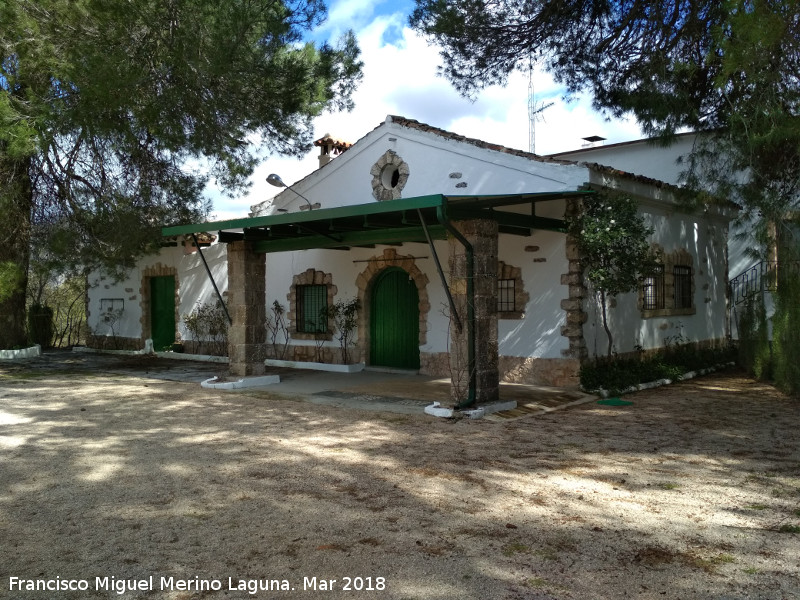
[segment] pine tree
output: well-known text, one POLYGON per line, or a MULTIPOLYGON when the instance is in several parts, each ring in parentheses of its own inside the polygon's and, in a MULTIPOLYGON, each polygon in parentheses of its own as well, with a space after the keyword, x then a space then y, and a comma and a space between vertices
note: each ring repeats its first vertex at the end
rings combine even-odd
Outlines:
POLYGON ((232 194, 244 188, 260 153, 270 151, 297 155, 311 143, 311 119, 326 109, 351 109, 351 94, 362 73, 353 33, 348 33, 336 47, 303 43, 303 35, 325 19, 325 5, 318 0, 275 1, 147 0, 120 3, 114 0, 0 0, 0 185, 0 274, 0 309, 0 348, 24 344, 24 292, 31 242, 61 265, 120 269, 157 245, 161 226, 202 217, 208 209, 202 192, 209 177, 232 194))

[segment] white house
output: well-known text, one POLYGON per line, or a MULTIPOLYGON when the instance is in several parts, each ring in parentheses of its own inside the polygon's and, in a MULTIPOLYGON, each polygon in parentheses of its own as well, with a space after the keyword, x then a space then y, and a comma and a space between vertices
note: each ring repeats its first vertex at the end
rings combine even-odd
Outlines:
POLYGON ((341 361, 333 320, 320 317, 320 310, 343 300, 359 299, 361 307, 351 356, 369 366, 409 369, 452 378, 454 397, 483 402, 497 398, 498 380, 565 386, 575 385, 581 360, 604 352, 594 301, 584 285, 575 244, 566 233, 566 215, 577 210, 582 199, 603 188, 619 190, 638 200, 641 213, 655 230, 651 242, 664 256, 664 272, 638 292, 619 297, 610 315, 617 352, 661 347, 670 339, 713 345, 726 339, 726 247, 730 210, 714 206, 690 215, 676 210, 672 187, 660 181, 601 166, 552 159, 461 136, 402 117, 392 116, 351 146, 327 137, 319 140, 321 167, 242 219, 208 223, 187 224, 164 228, 166 239, 179 239, 178 245, 144 261, 124 282, 98 281, 89 294, 89 323, 97 345, 110 335, 103 320, 116 297, 125 302, 114 336, 139 347, 161 327, 159 313, 173 316, 166 327, 187 338, 180 318, 198 303, 213 298, 212 278, 226 299, 231 317, 229 351, 232 374, 263 373, 265 359, 281 356, 296 361, 341 361), (183 240, 200 231, 218 236, 218 242, 204 249, 212 277, 208 276, 197 251, 186 253, 183 240), (288 337, 273 344, 268 325, 274 324, 272 306, 284 306, 288 337))
MULTIPOLYGON (((568 160, 605 165, 609 167, 654 178, 677 187, 683 184, 684 173, 688 167, 688 158, 697 145, 703 142, 702 134, 690 132, 677 135, 671 144, 665 146, 654 139, 644 139, 605 145, 589 144, 583 148, 550 155, 553 159, 568 160)), ((741 303, 747 295, 761 289, 767 279, 766 274, 775 268, 775 263, 761 259, 766 252, 752 234, 754 222, 743 221, 732 223, 728 239, 728 277, 732 286, 730 304, 732 311, 731 326, 733 338, 738 337, 735 317, 737 304, 741 303)), ((769 290, 764 290, 767 313, 771 316, 774 311, 773 301, 769 290)))

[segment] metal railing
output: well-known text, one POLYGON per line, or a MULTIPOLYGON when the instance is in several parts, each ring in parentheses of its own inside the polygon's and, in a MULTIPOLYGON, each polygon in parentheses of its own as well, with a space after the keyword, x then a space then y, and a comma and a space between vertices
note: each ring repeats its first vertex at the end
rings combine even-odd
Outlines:
POLYGON ((732 306, 736 306, 756 293, 768 291, 772 292, 776 290, 779 278, 787 274, 800 275, 800 261, 761 261, 741 273, 729 281, 730 298, 732 306))
POLYGON ((763 302, 768 303, 767 294, 775 292, 781 279, 787 276, 800 276, 800 261, 762 261, 747 269, 729 281, 730 312, 729 317, 729 335, 734 337, 734 329, 738 338, 739 315, 736 307, 750 298, 757 294, 761 294, 763 302))
POLYGON ((757 293, 774 290, 778 265, 778 261, 762 261, 747 269, 729 281, 730 300, 733 307, 743 302, 748 298, 757 293))

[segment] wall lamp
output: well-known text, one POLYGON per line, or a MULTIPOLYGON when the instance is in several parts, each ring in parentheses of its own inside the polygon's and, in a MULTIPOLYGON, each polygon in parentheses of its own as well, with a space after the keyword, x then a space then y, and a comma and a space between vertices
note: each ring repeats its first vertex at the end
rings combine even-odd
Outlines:
POLYGON ((280 187, 290 189, 297 195, 307 202, 309 210, 313 209, 311 202, 304 196, 298 192, 291 186, 285 184, 279 175, 273 173, 267 176, 266 180, 269 184, 276 187, 280 187))

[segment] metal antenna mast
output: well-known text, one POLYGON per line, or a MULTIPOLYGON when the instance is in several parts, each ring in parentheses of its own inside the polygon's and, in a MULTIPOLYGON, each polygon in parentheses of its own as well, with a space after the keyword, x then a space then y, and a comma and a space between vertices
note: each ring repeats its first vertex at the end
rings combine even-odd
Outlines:
POLYGON ((554 102, 551 102, 537 106, 535 101, 534 82, 534 62, 532 56, 529 59, 529 81, 528 92, 529 148, 530 153, 535 154, 536 121, 539 120, 541 112, 554 105, 554 102))

